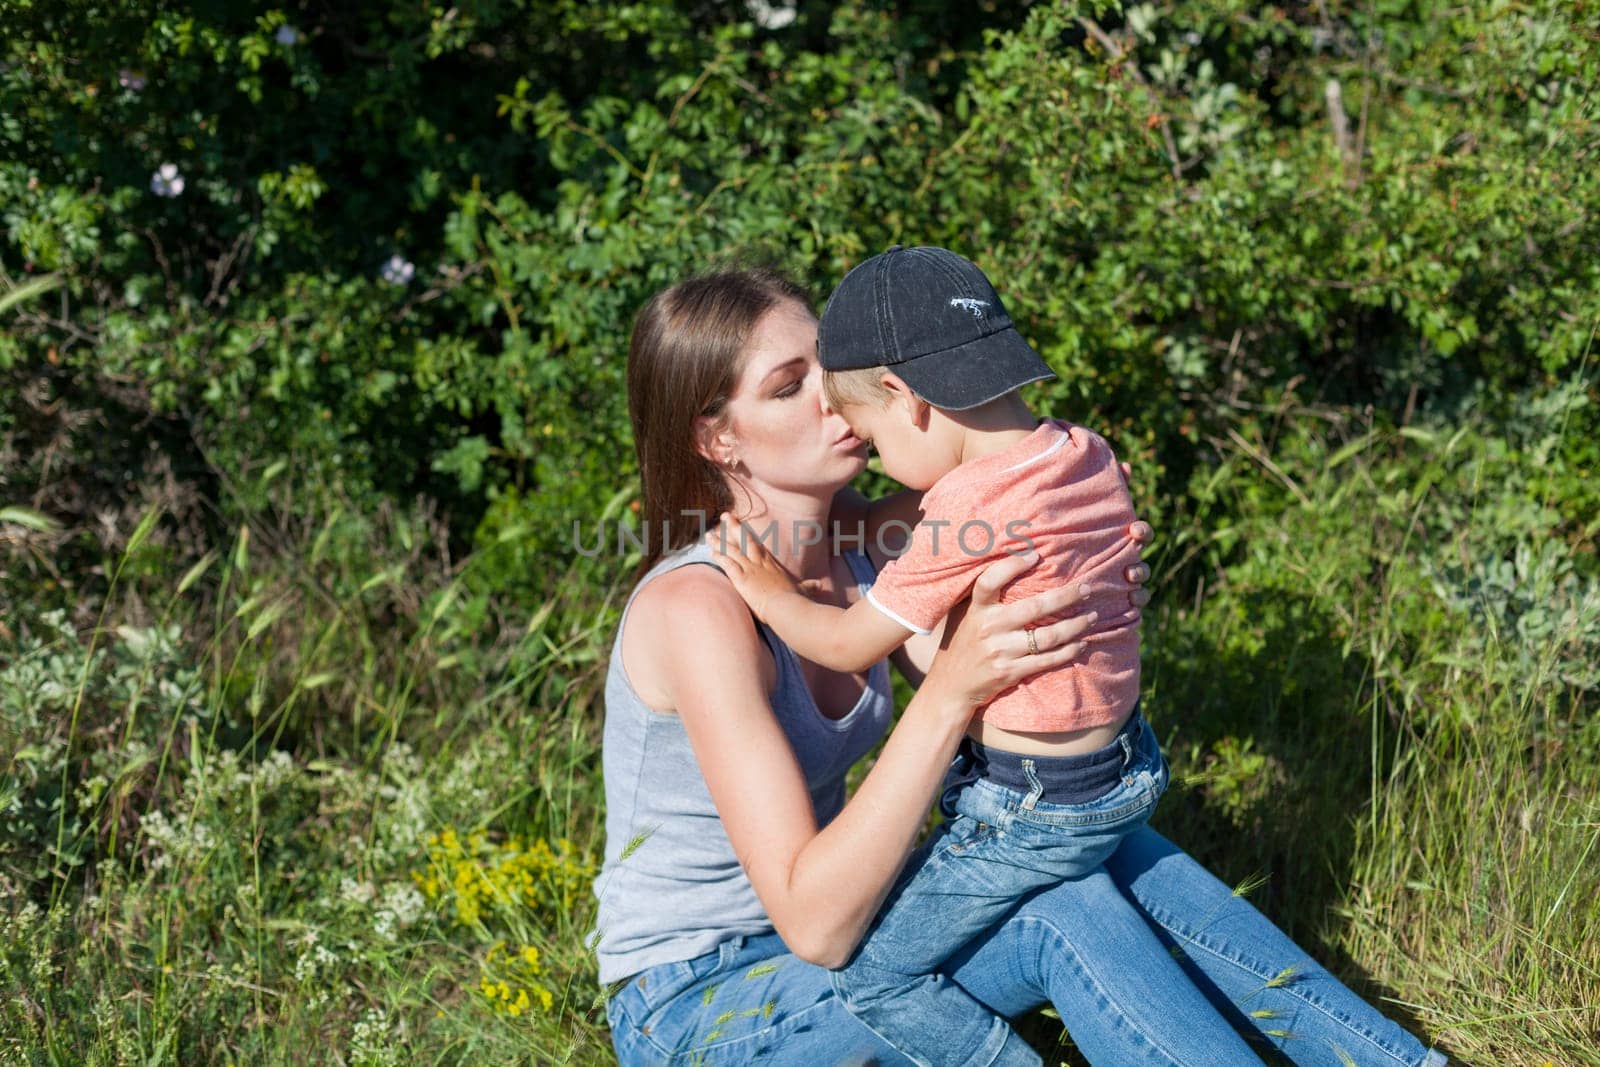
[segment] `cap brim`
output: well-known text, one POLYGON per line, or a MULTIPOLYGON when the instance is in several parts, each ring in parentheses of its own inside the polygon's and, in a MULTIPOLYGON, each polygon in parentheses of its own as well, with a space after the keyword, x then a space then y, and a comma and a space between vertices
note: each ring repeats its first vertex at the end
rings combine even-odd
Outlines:
POLYGON ((951 348, 886 367, 901 378, 921 397, 937 408, 960 411, 979 406, 1027 384, 1057 377, 1050 368, 1012 326, 992 334, 951 348))

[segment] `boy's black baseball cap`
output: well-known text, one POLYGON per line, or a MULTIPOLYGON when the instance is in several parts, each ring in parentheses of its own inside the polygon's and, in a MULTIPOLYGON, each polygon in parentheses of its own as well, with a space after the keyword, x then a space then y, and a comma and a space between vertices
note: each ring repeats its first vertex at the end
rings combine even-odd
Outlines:
POLYGON ((1018 333, 992 285, 974 263, 942 247, 893 247, 851 269, 827 301, 818 328, 818 359, 826 371, 884 367, 901 377, 917 395, 936 407, 951 410, 971 409, 1026 384, 1055 377, 1049 367, 1018 333))

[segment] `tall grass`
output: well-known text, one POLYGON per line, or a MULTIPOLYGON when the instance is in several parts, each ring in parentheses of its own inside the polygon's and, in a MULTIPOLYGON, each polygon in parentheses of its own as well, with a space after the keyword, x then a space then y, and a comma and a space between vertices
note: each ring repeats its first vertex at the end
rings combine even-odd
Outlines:
MULTIPOLYGON (((622 560, 578 561, 537 604, 509 605, 492 589, 496 547, 454 563, 426 512, 361 515, 332 507, 318 525, 286 530, 257 515, 201 559, 174 565, 159 556, 160 518, 124 554, 89 630, 15 603, 0 664, 0 1047, 9 1061, 51 1063, 607 1063, 611 1057, 586 937, 594 916, 588 884, 601 847, 598 687, 627 567, 622 560)), ((1472 430, 1402 435, 1291 423, 1269 436, 1244 425, 1190 492, 1197 510, 1163 533, 1154 558, 1165 575, 1146 627, 1146 705, 1177 771, 1157 824, 1228 880, 1258 882, 1257 905, 1385 1009, 1466 1063, 1600 1064, 1600 724, 1600 598, 1590 546, 1565 540, 1559 477, 1529 462, 1525 444, 1472 430)), ((1028 1024, 1041 1047, 1076 1056, 1051 1024, 1028 1024)))
POLYGON ((414 549, 429 533, 414 516, 353 519, 333 513, 324 525, 264 550, 251 524, 164 589, 124 586, 146 538, 133 537, 109 584, 99 625, 80 635, 59 614, 17 618, 19 637, 0 659, 0 742, 10 754, 0 805, 7 818, 0 848, 5 904, 0 910, 0 1046, 45 1062, 303 1062, 316 1048, 345 1063, 399 1063, 427 1054, 474 1062, 605 1060, 584 938, 592 915, 587 884, 599 846, 595 677, 610 625, 604 573, 568 573, 531 617, 487 619, 495 608, 473 582, 474 558, 452 569, 414 549))
POLYGON ((1263 908, 1393 1014, 1467 1063, 1600 1063, 1600 670, 1600 596, 1591 544, 1575 536, 1585 520, 1559 511, 1561 473, 1530 462, 1558 427, 1523 427, 1521 442, 1464 432, 1358 433, 1342 443, 1299 425, 1270 440, 1239 441, 1213 475, 1213 499, 1232 516, 1225 526, 1202 511, 1168 549, 1168 559, 1228 556, 1229 565, 1202 567, 1191 599, 1162 604, 1147 660, 1157 726, 1176 741, 1181 785, 1158 816, 1169 833, 1235 881, 1264 870, 1269 880, 1256 894, 1263 908))

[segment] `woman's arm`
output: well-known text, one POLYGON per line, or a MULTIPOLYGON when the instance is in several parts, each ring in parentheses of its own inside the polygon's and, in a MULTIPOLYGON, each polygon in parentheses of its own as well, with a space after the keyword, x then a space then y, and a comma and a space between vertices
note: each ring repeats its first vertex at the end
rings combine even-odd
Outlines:
POLYGON ((759 666, 766 651, 742 599, 724 577, 705 567, 684 568, 652 581, 636 598, 628 623, 659 635, 640 671, 660 680, 683 725, 732 845, 778 933, 797 956, 822 966, 842 966, 867 928, 916 839, 970 717, 993 694, 1036 671, 1066 663, 1077 651, 1070 642, 1056 648, 1040 640, 1041 654, 1030 656, 1021 627, 1031 619, 1070 610, 1073 593, 1062 589, 1011 605, 999 604, 999 589, 1032 564, 1020 558, 993 565, 977 582, 965 621, 952 622, 946 644, 860 787, 829 826, 818 829, 803 774, 771 708, 759 666))

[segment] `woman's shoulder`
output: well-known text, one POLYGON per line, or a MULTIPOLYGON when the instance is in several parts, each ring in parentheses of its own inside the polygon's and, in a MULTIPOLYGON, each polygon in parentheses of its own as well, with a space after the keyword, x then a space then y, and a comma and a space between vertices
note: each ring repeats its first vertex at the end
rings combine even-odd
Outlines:
POLYGON ((683 668, 727 672, 756 669, 770 688, 773 667, 770 654, 757 632, 753 617, 728 578, 713 565, 687 564, 647 577, 635 592, 623 624, 620 645, 623 666, 640 697, 659 710, 673 709, 671 677, 683 668))
POLYGON ((724 608, 735 603, 743 610, 744 604, 731 582, 721 570, 707 561, 691 560, 675 567, 647 575, 633 593, 628 619, 691 619, 702 616, 710 619, 721 615, 724 608))

